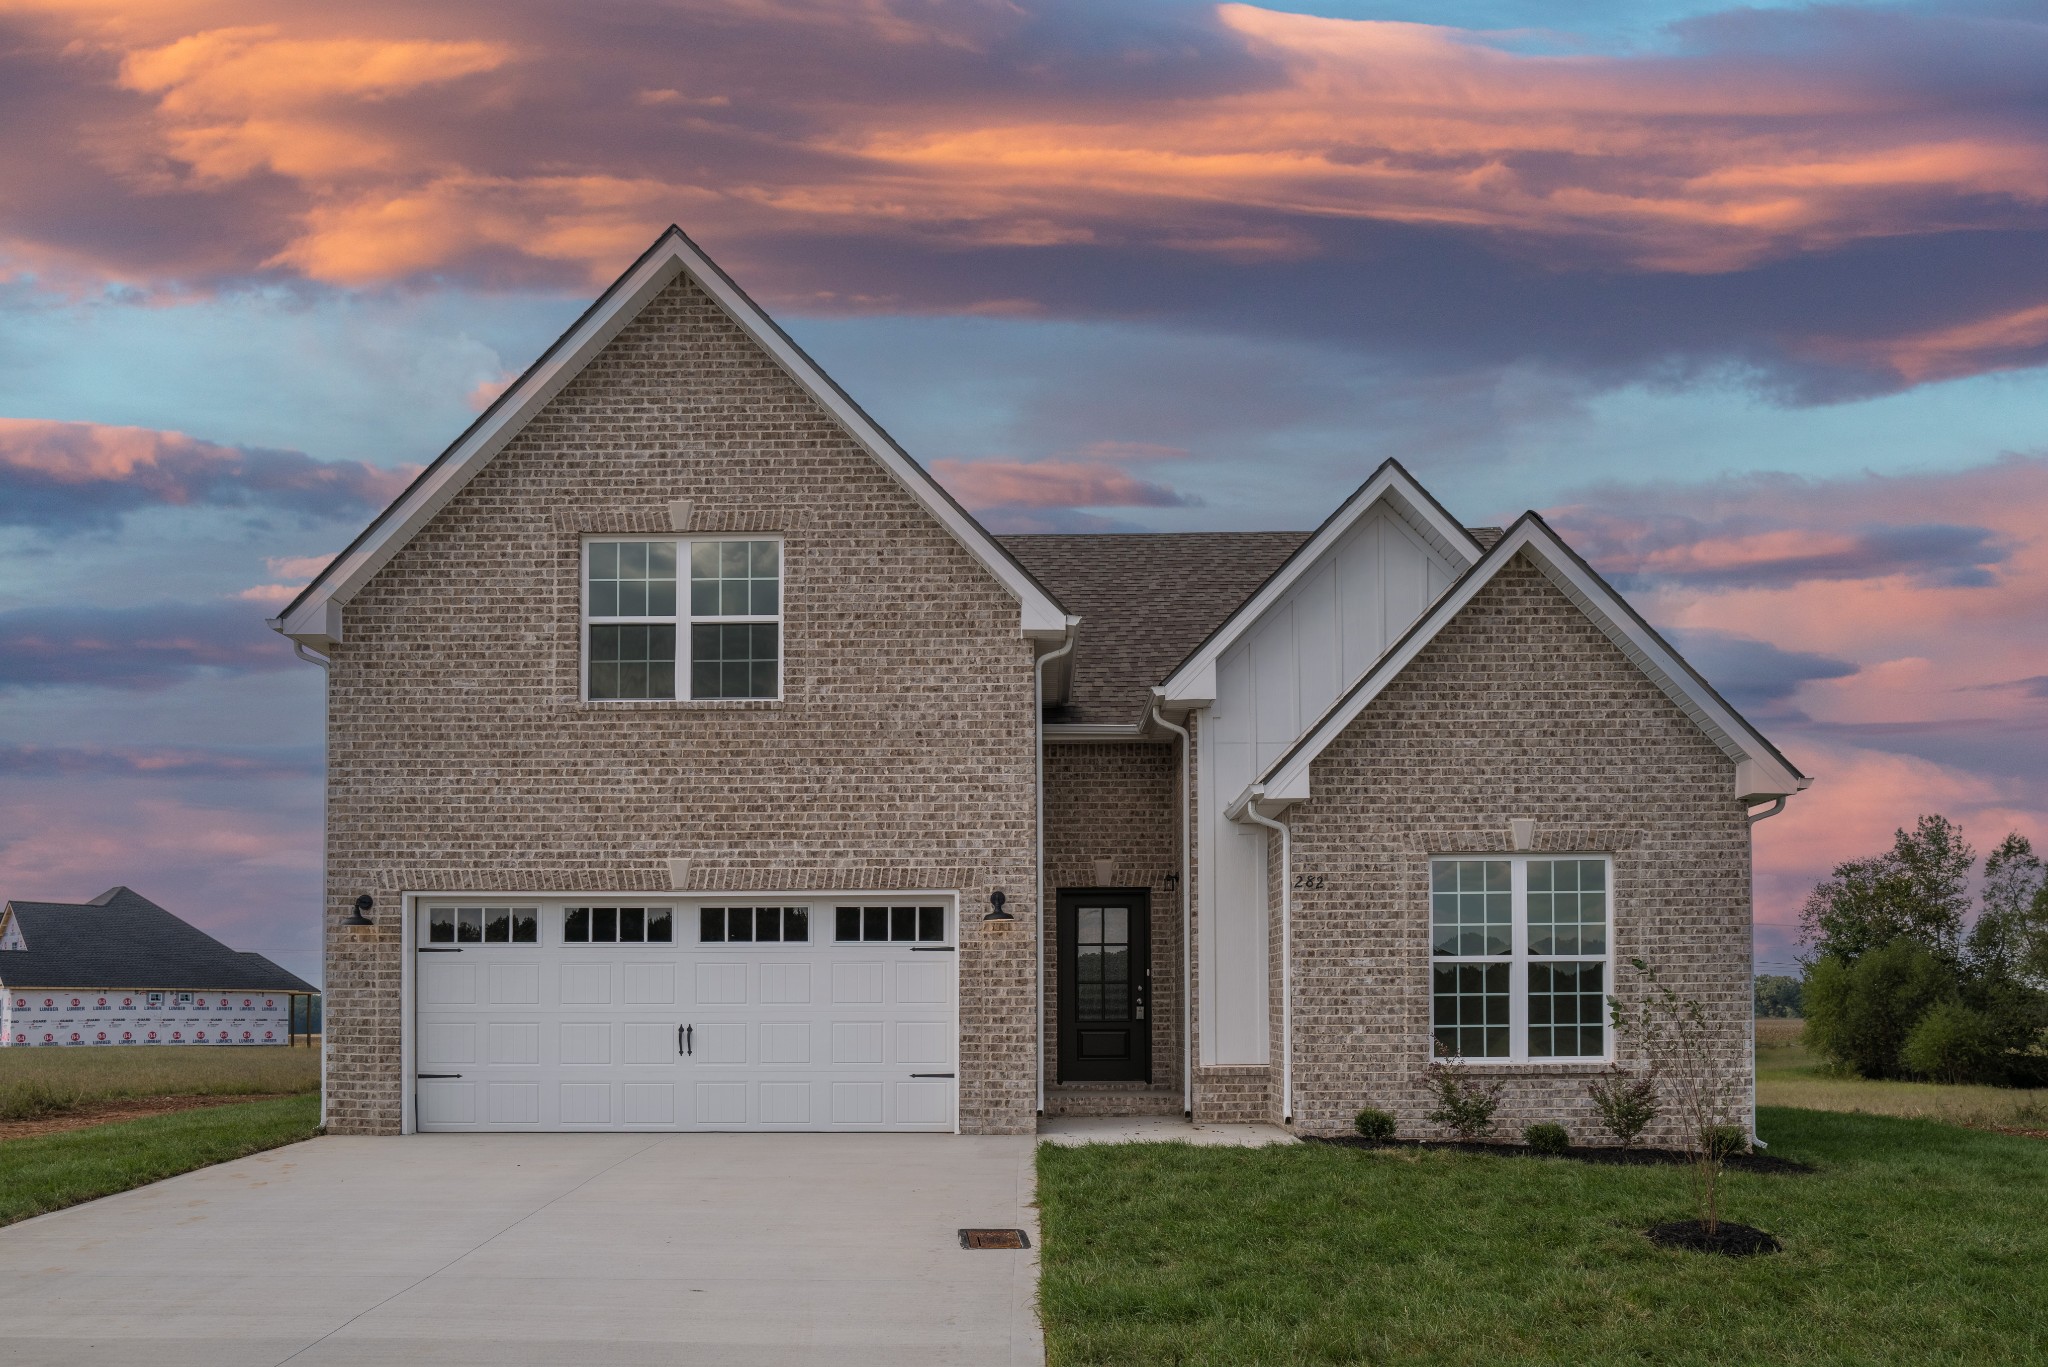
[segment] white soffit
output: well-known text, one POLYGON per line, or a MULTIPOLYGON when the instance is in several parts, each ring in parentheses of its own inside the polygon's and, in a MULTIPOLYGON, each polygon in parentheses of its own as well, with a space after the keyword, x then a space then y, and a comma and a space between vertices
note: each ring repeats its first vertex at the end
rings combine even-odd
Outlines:
POLYGON ((1811 782, 1730 705, 1534 512, 1526 513, 1385 655, 1249 788, 1268 803, 1287 804, 1309 799, 1312 762, 1362 713, 1505 565, 1521 552, 1699 727, 1736 766, 1734 797, 1748 802, 1791 795, 1811 782))
POLYGON ((671 226, 593 305, 270 624, 284 635, 320 649, 343 640, 343 606, 667 286, 682 274, 711 296, 737 325, 772 358, 1020 601, 1020 632, 1041 642, 1062 639, 1069 622, 1062 606, 862 410, 795 342, 677 227, 671 226))
POLYGON ((1450 562, 1454 573, 1465 573, 1483 554, 1477 542, 1396 460, 1388 459, 1346 500, 1286 562, 1170 673, 1155 691, 1163 707, 1178 711, 1214 702, 1216 661, 1241 638, 1373 508, 1382 504, 1450 562))

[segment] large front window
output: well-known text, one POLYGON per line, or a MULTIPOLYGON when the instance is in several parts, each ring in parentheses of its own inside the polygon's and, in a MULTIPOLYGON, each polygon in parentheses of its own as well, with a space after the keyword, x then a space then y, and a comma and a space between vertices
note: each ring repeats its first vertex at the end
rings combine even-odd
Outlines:
POLYGON ((1432 1032, 1438 1053, 1472 1059, 1523 1061, 1603 1058, 1607 1055, 1606 995, 1609 977, 1611 864, 1605 857, 1520 857, 1435 859, 1431 868, 1432 1032))
POLYGON ((774 699, 781 695, 781 544, 773 540, 708 539, 606 540, 588 541, 585 552, 586 696, 593 700, 684 699, 774 699))

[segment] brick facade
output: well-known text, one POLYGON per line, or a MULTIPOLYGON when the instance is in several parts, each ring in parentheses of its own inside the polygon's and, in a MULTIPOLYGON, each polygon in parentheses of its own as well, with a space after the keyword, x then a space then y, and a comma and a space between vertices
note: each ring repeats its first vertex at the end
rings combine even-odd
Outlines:
MULTIPOLYGON (((1503 569, 1312 766, 1312 800, 1290 808, 1295 873, 1325 876, 1326 888, 1294 894, 1296 1126, 1305 1133, 1346 1132, 1359 1106, 1392 1111, 1403 1135, 1430 1135, 1420 1078, 1430 1050, 1428 859, 1435 854, 1508 851, 1510 819, 1534 818, 1536 851, 1611 853, 1614 862, 1613 933, 1620 994, 1636 995, 1628 959, 1641 956, 1671 985, 1707 1006, 1730 1083, 1747 1107, 1752 1064, 1749 1048, 1751 929, 1750 850, 1744 808, 1734 797, 1733 764, 1525 558, 1503 569)), ((1540 1119, 1563 1123, 1578 1142, 1600 1142, 1584 1083, 1595 1065, 1555 1064, 1492 1069, 1510 1080, 1498 1121, 1507 1136, 1540 1119)), ((1673 1141, 1676 1120, 1667 1116, 1652 1140, 1673 1141)))
POLYGON ((962 906, 960 1114, 968 1132, 1028 1132, 1033 1119, 1034 739, 1032 656, 1012 596, 700 291, 683 279, 664 291, 348 604, 346 641, 334 649, 330 680, 327 996, 330 1126, 343 1133, 394 1133, 402 1120, 400 891, 585 891, 666 889, 668 857, 689 857, 691 889, 958 889, 962 906), (693 530, 770 530, 785 538, 785 685, 781 702, 580 703, 579 545, 583 532, 668 530, 671 500, 692 500, 693 530), (364 890, 379 896, 374 929, 337 925, 364 890), (1007 891, 1014 922, 982 923, 977 913, 994 887, 1007 891))

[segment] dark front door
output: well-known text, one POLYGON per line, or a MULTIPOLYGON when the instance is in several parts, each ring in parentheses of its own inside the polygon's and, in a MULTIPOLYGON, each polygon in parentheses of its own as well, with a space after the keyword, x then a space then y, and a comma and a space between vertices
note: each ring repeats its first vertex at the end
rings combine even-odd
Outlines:
POLYGON ((1149 894, 1141 890, 1062 890, 1058 895, 1058 956, 1059 1077, 1062 1082, 1151 1080, 1149 913, 1149 894))

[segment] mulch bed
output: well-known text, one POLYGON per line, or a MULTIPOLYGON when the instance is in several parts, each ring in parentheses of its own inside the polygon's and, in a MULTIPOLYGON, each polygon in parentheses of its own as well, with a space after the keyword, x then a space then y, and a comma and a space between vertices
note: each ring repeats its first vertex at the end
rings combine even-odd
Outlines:
POLYGON ((1744 1224, 1721 1221, 1711 1234, 1699 1220, 1681 1220, 1656 1225, 1646 1232, 1652 1242, 1662 1247, 1740 1257, 1779 1252, 1783 1247, 1775 1237, 1766 1232, 1744 1224))
POLYGON ((288 1094, 188 1094, 144 1097, 118 1098, 82 1103, 68 1111, 35 1119, 0 1121, 0 1141, 57 1133, 194 1109, 275 1099, 288 1094))
MULTIPOLYGON (((1305 1142, 1360 1149, 1411 1149, 1488 1154, 1498 1156, 1541 1157, 1522 1144, 1401 1139, 1371 1140, 1356 1136, 1334 1136, 1301 1136, 1305 1142)), ((1643 1147, 1573 1146, 1553 1157, 1585 1163, 1624 1166, 1686 1166, 1693 1161, 1681 1151, 1643 1147)), ((1815 1171, 1812 1166, 1798 1161, 1766 1154, 1750 1153, 1731 1155, 1724 1161, 1728 1170, 1772 1174, 1803 1174, 1815 1171)))

